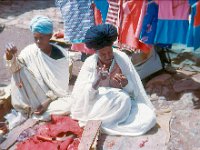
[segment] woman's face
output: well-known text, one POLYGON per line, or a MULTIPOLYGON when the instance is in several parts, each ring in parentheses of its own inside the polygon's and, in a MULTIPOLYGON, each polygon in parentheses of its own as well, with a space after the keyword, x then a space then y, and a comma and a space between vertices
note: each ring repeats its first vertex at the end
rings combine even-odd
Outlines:
POLYGON ((45 34, 37 33, 37 32, 33 34, 34 38, 34 40, 36 44, 41 50, 45 50, 49 45, 50 38, 52 37, 52 34, 45 34))
POLYGON ((113 56, 113 51, 112 46, 109 46, 105 47, 101 49, 99 49, 97 53, 98 53, 98 56, 100 60, 103 64, 108 65, 112 62, 113 56))

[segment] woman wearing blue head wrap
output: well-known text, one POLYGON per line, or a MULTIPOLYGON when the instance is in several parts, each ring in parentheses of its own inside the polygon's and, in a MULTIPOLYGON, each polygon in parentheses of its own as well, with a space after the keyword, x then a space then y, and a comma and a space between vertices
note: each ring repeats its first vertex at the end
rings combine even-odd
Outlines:
POLYGON ((108 24, 103 24, 105 25, 101 25, 93 26, 86 32, 85 39, 86 46, 89 48, 91 48, 95 50, 98 50, 107 46, 112 46, 113 42, 116 41, 118 35, 116 27, 112 26, 114 25, 108 24))
POLYGON ((125 135, 134 136, 144 134, 154 126, 156 122, 156 119, 153 106, 148 98, 143 86, 141 80, 128 56, 124 53, 111 47, 113 43, 117 38, 117 30, 114 26, 107 24, 100 25, 91 27, 86 33, 85 38, 85 42, 88 47, 96 50, 97 53, 87 58, 82 67, 77 79, 71 96, 73 103, 71 110, 71 117, 79 121, 79 125, 84 126, 88 120, 102 120, 102 131, 111 135, 125 135))
POLYGON ((48 17, 44 16, 37 16, 32 19, 30 24, 30 28, 33 34, 35 42, 40 49, 45 53, 49 55, 52 51, 52 45, 49 44, 49 42, 52 36, 53 30, 53 24, 52 22, 48 17))
POLYGON ((64 113, 68 112, 69 108, 68 109, 69 103, 67 103, 65 98, 68 94, 69 72, 68 68, 69 62, 69 58, 68 54, 66 50, 59 46, 54 44, 50 44, 50 39, 52 35, 53 31, 53 26, 52 22, 48 17, 42 16, 38 16, 32 19, 30 26, 35 42, 34 44, 29 45, 19 53, 17 57, 17 48, 12 44, 8 44, 6 51, 6 57, 7 63, 13 73, 12 77, 11 86, 12 103, 15 109, 21 113, 26 117, 31 116, 41 119, 45 119, 49 118, 50 114, 57 114, 64 113))
POLYGON ((53 24, 52 22, 48 17, 44 16, 35 16, 37 17, 33 18, 30 24, 30 28, 33 33, 37 32, 43 34, 52 34, 53 32, 53 24))

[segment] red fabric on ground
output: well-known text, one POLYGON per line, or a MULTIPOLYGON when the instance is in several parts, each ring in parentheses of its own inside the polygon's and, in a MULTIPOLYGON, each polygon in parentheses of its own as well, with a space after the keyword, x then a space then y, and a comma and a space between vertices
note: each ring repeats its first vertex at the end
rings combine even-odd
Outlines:
POLYGON ((40 149, 41 150, 53 150, 57 149, 62 150, 72 149, 74 150, 78 149, 78 144, 80 143, 80 139, 82 135, 83 129, 79 127, 78 122, 71 119, 70 117, 66 116, 58 116, 52 115, 51 120, 51 122, 45 124, 38 127, 37 134, 25 141, 18 144, 17 145, 17 149, 20 150, 40 149), (57 142, 56 137, 61 137, 67 134, 74 135, 75 138, 69 137, 62 141, 58 141, 57 142))

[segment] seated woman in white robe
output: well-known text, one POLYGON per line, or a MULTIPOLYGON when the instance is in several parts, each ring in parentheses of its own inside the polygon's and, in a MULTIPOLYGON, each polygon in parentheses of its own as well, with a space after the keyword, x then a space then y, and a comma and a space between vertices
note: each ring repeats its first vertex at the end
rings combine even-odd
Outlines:
POLYGON ((48 17, 42 16, 37 16, 32 19, 30 27, 34 37, 35 43, 27 46, 21 52, 17 57, 17 48, 13 44, 9 44, 6 51, 6 55, 7 65, 10 69, 12 73, 11 86, 11 94, 12 104, 15 109, 20 112, 25 116, 29 117, 34 115, 36 118, 43 119, 49 119, 50 114, 64 114, 68 112, 68 104, 66 100, 68 93, 69 74, 68 63, 69 59, 68 52, 61 47, 57 45, 53 45, 49 43, 53 32, 53 26, 52 22, 48 17))
POLYGON ((117 39, 117 29, 113 26, 109 24, 105 24, 92 27, 87 31, 85 38, 85 42, 88 48, 93 48, 97 53, 86 59, 79 74, 71 96, 73 103, 71 109, 71 114, 72 118, 77 119, 82 127, 86 124, 88 120, 101 120, 102 124, 101 128, 103 132, 112 135, 122 135, 135 136, 143 134, 150 130, 156 123, 156 117, 154 112, 154 108, 147 96, 139 76, 131 62, 126 54, 118 50, 113 49, 112 46, 113 42, 117 39))

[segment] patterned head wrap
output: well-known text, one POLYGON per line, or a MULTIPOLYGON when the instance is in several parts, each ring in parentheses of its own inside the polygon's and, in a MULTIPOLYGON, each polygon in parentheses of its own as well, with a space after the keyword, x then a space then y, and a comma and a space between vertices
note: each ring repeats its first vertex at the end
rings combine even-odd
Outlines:
POLYGON ((33 33, 37 32, 43 34, 49 34, 53 33, 53 24, 51 20, 47 17, 43 16, 38 16, 34 17, 31 21, 30 26, 30 28, 33 33))
POLYGON ((93 26, 89 29, 88 29, 86 33, 84 42, 88 48, 93 48, 91 49, 97 50, 101 49, 107 46, 112 46, 113 42, 116 40, 118 35, 116 27, 110 24, 100 24, 102 25, 93 26))

